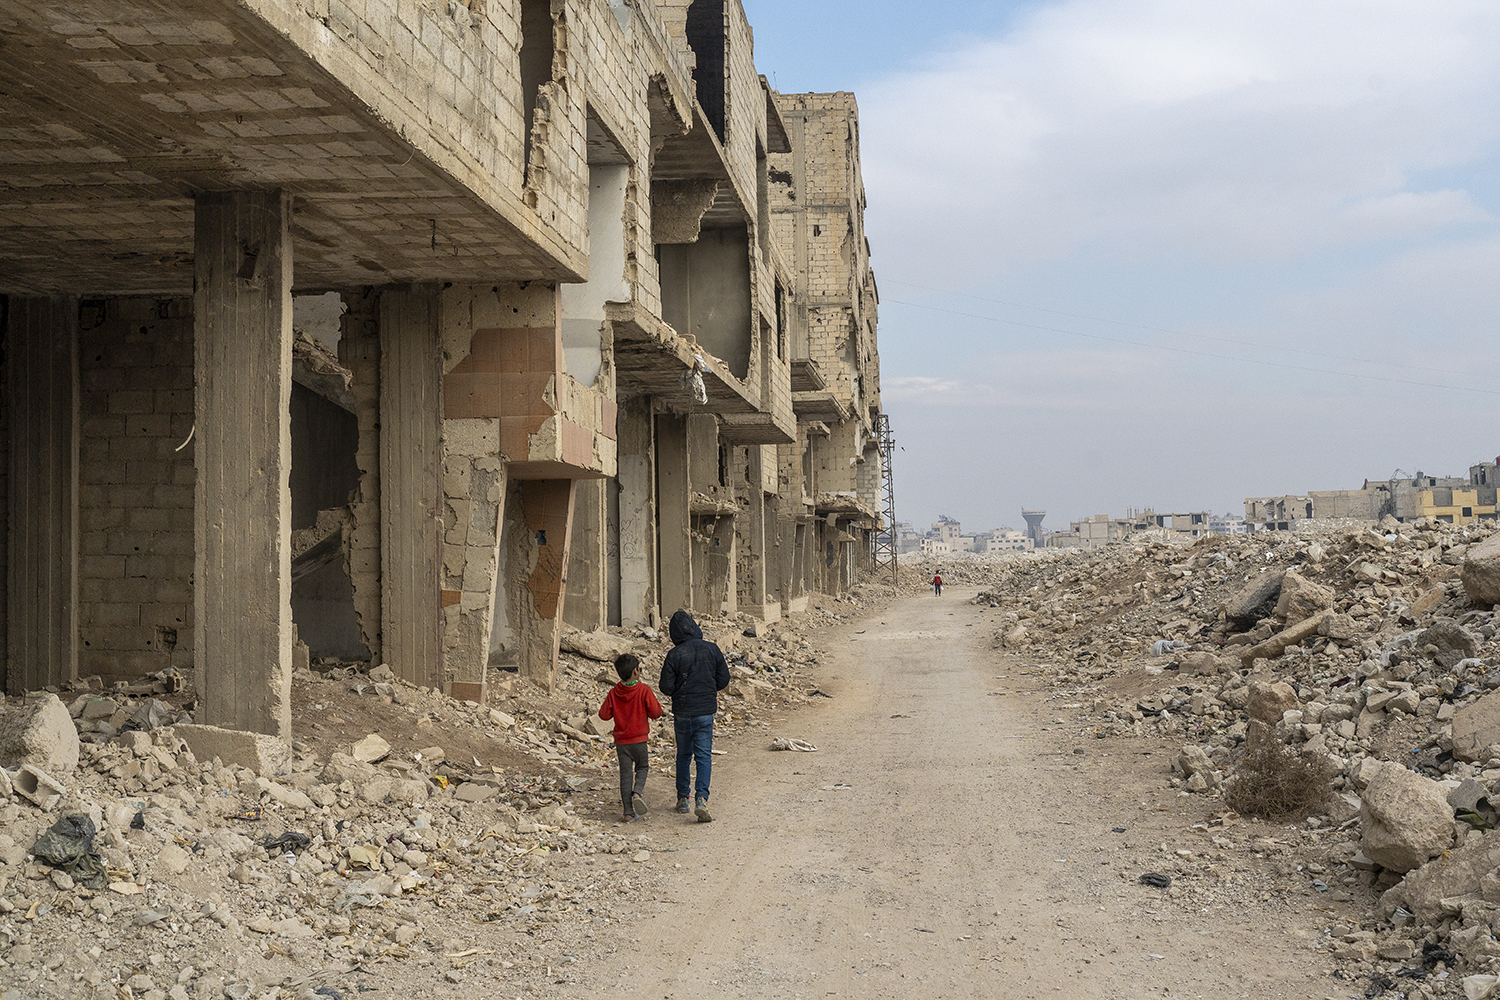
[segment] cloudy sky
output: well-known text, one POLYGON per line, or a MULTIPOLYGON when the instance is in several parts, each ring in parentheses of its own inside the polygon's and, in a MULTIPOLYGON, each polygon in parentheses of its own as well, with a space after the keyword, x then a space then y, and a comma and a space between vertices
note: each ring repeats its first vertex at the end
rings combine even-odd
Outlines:
POLYGON ((1020 524, 1020 507, 1043 507, 1054 530, 1081 516, 1150 505, 1161 511, 1242 511, 1244 497, 1353 487, 1396 471, 1463 474, 1471 463, 1500 455, 1500 341, 1500 6, 1490 1, 1344 0, 1070 0, 912 5, 878 0, 744 0, 756 33, 756 64, 780 90, 855 90, 860 104, 868 231, 881 295, 880 334, 884 403, 901 447, 895 463, 898 517, 923 527, 943 513, 977 529, 1020 524))

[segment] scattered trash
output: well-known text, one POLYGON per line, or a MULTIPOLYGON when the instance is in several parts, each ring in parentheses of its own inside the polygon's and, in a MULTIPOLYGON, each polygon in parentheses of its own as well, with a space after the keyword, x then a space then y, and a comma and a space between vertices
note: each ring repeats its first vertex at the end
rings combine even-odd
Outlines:
POLYGON ((1168 888, 1172 881, 1170 877, 1156 872, 1148 872, 1139 876, 1138 881, 1143 884, 1159 888, 1168 888))
POLYGON ((769 750, 775 751, 792 751, 811 752, 818 751, 817 747, 803 740, 795 738, 777 737, 772 740, 769 750))
POLYGON ((1122 834, 1126 832, 1126 828, 1122 827, 1114 827, 1111 832, 1118 834, 1122 834))
POLYGON ((1151 656, 1159 656, 1166 655, 1172 652, 1188 650, 1188 644, 1180 640, 1158 640, 1152 644, 1151 656))
POLYGON ((259 821, 263 819, 264 815, 263 807, 257 806, 241 812, 228 815, 226 818, 230 819, 248 821, 259 821))
POLYGON ((60 819, 39 838, 29 850, 32 855, 52 867, 64 871, 89 889, 103 889, 108 881, 102 857, 94 849, 93 843, 97 830, 92 819, 85 815, 71 814, 60 819))
POLYGON ((809 693, 809 697, 815 697, 832 698, 832 696, 825 693, 820 690, 815 689, 809 693))
POLYGON ((306 834, 293 831, 288 831, 276 837, 267 836, 263 845, 268 852, 285 848, 294 852, 308 847, 312 841, 306 834))

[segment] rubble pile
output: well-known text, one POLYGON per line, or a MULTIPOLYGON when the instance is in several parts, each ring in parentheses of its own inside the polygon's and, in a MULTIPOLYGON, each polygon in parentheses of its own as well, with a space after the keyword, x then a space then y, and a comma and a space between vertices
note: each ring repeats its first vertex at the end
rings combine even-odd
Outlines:
MULTIPOLYGON (((1500 644, 1492 606, 1500 596, 1500 536, 1487 522, 1458 527, 1427 519, 1405 525, 1388 518, 1384 523, 1292 535, 1214 536, 1186 545, 1162 541, 1044 554, 996 567, 989 585, 974 600, 992 615, 994 645, 1028 661, 1021 670, 1044 679, 1091 737, 1154 736, 1179 741, 1169 782, 1183 794, 1224 795, 1244 748, 1263 740, 1328 760, 1335 794, 1319 815, 1295 817, 1321 851, 1315 888, 1374 906, 1372 929, 1350 928, 1329 943, 1333 956, 1354 962, 1400 962, 1414 980, 1455 968, 1475 977, 1500 970, 1500 807, 1500 644)), ((1486 997, 1491 986, 1476 979, 1464 988, 1486 997)))
MULTIPOLYGON (((594 713, 616 676, 609 661, 627 649, 640 656, 651 681, 671 641, 653 629, 568 634, 555 691, 547 693, 502 674, 489 705, 457 701, 405 684, 385 665, 365 671, 338 663, 295 670, 296 743, 193 724, 191 687, 176 676, 106 689, 95 679, 70 692, 43 692, 5 702, 0 721, 0 998, 325 999, 398 983, 409 997, 449 995, 468 979, 544 992, 589 950, 601 956, 617 943, 607 937, 636 897, 669 878, 644 824, 621 827, 608 725, 594 713)), ((719 745, 770 747, 767 715, 812 694, 801 673, 818 661, 807 632, 858 607, 851 602, 820 598, 797 622, 761 623, 735 615, 701 620, 706 635, 724 647, 734 680, 721 701, 719 745)), ((655 723, 651 797, 671 796, 671 716, 655 723)))

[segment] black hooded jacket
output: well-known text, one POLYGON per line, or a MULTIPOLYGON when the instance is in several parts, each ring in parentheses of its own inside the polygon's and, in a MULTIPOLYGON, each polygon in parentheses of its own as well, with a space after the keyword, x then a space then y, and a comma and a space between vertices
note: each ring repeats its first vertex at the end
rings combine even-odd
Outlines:
POLYGON ((717 645, 703 639, 701 630, 689 612, 679 610, 673 614, 669 626, 669 635, 676 646, 666 655, 659 683, 661 693, 670 697, 675 718, 714 715, 717 711, 717 692, 729 686, 730 676, 724 655, 717 645))

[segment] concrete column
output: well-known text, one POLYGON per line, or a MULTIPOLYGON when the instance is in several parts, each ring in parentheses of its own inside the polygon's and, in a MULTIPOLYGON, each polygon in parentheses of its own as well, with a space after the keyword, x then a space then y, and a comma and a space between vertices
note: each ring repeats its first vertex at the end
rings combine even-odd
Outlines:
POLYGON ((617 417, 618 453, 618 520, 620 616, 623 625, 648 625, 659 621, 655 582, 657 559, 654 423, 648 398, 636 398, 621 406, 617 417))
POLYGON ((32 298, 10 298, 5 346, 7 422, 9 426, 7 581, 5 688, 10 694, 68 683, 77 676, 78 532, 78 301, 68 297, 32 298))
POLYGON ((606 481, 601 479, 577 480, 573 509, 573 518, 569 540, 569 560, 564 620, 569 626, 586 631, 595 631, 606 627, 608 610, 607 562, 606 481))
POLYGON ((498 419, 458 418, 443 420, 443 479, 444 525, 443 590, 444 662, 453 698, 484 703, 488 695, 486 676, 499 571, 501 527, 507 488, 507 464, 499 454, 500 426, 498 419))
POLYGON ((290 196, 277 190, 199 193, 195 206, 195 520, 194 633, 202 723, 290 737, 290 696, 293 632, 290 599, 290 414, 292 338, 290 196))
POLYGON ((687 419, 660 413, 656 418, 657 492, 658 582, 659 608, 661 619, 665 622, 676 610, 690 608, 693 602, 693 584, 687 419))
POLYGON ((551 692, 555 686, 562 613, 566 597, 566 573, 575 488, 574 480, 528 480, 513 482, 506 501, 504 540, 504 579, 507 621, 520 676, 551 692))
POLYGON ((403 680, 438 689, 443 679, 441 590, 440 473, 442 425, 441 378, 437 291, 436 286, 413 286, 407 289, 385 289, 380 296, 380 498, 382 518, 382 647, 384 660, 403 680))
POLYGON ((735 520, 737 569, 736 574, 738 610, 765 619, 767 612, 766 526, 767 522, 766 497, 763 489, 762 450, 758 445, 738 450, 743 456, 741 464, 744 474, 745 506, 735 520))
POLYGON ((341 363, 352 372, 358 431, 356 462, 360 474, 358 487, 351 501, 353 523, 350 533, 349 574, 354 593, 354 605, 362 639, 374 665, 382 662, 381 626, 380 419, 380 342, 379 295, 373 288, 348 291, 342 295, 348 310, 343 317, 339 350, 341 363))

